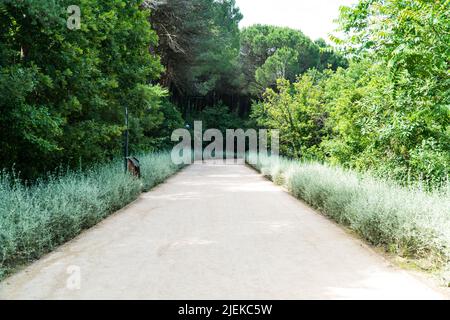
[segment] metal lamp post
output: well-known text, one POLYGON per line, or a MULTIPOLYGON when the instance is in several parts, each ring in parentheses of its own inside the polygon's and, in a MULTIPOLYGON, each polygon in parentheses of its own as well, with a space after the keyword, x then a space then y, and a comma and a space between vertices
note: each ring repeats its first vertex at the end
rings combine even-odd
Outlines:
POLYGON ((128 171, 128 167, 129 147, 129 125, 128 108, 129 107, 125 106, 125 123, 126 129, 124 133, 124 167, 126 173, 128 171))

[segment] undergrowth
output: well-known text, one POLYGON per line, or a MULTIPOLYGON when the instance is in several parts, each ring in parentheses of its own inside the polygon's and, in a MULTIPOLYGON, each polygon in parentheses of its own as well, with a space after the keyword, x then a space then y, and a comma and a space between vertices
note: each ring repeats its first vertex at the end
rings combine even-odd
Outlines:
POLYGON ((406 258, 419 259, 431 262, 432 268, 448 269, 450 262, 450 186, 444 186, 440 189, 431 192, 422 190, 418 187, 402 187, 391 181, 377 179, 370 176, 318 163, 294 161, 284 158, 259 156, 257 163, 252 165, 264 175, 276 183, 286 187, 294 196, 303 200, 337 222, 346 226, 357 233, 371 244, 382 247, 387 251, 406 258))
POLYGON ((16 177, 4 172, 0 172, 0 280, 8 274, 16 267, 34 260, 51 251, 56 247, 73 238, 83 230, 93 226, 113 212, 125 206, 136 199, 142 191, 147 191, 178 171, 180 167, 173 164, 169 152, 140 155, 142 179, 138 179, 124 173, 122 161, 118 161, 93 167, 87 170, 68 172, 64 174, 52 175, 44 180, 39 181, 28 187, 16 177))

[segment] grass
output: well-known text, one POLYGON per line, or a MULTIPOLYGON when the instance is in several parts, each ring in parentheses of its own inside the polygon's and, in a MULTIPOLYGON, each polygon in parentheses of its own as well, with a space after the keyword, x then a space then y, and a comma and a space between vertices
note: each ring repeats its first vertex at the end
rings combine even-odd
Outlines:
POLYGON ((0 280, 10 273, 19 266, 30 262, 51 251, 56 247, 78 235, 82 230, 92 227, 110 214, 125 206, 136 199, 142 191, 147 191, 178 171, 180 167, 173 164, 169 152, 140 155, 142 179, 137 179, 123 172, 123 165, 121 161, 97 166, 81 172, 69 172, 63 175, 51 176, 45 181, 39 181, 31 186, 26 186, 16 178, 5 173, 0 173, 0 280))
POLYGON ((450 185, 432 192, 423 191, 417 187, 402 187, 390 181, 385 181, 339 168, 316 163, 305 163, 284 158, 260 156, 254 167, 277 184, 284 186, 296 197, 303 200, 337 222, 348 227, 373 245, 382 247, 387 251, 404 257, 426 261, 434 268, 448 269, 450 262, 450 185))

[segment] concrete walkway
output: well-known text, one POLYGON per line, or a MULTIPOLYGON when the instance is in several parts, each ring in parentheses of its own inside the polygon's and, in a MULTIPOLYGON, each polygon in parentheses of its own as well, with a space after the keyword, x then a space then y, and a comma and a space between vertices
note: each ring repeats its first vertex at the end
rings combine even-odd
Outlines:
POLYGON ((247 167, 239 165, 208 165, 192 165, 151 192, 141 196, 139 200, 17 274, 0 284, 0 298, 54 299, 423 299, 445 298, 421 279, 395 268, 360 241, 350 236, 340 228, 247 167))

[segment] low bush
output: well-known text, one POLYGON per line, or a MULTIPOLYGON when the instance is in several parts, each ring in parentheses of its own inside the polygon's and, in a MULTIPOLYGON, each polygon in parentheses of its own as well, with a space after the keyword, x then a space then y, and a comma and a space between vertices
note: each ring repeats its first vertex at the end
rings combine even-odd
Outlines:
POLYGON ((376 179, 368 175, 360 174, 351 171, 316 163, 294 161, 283 158, 259 156, 258 162, 254 167, 276 183, 284 186, 295 196, 301 199, 331 218, 355 231, 373 245, 384 247, 387 251, 392 252, 404 257, 431 260, 434 267, 441 267, 449 264, 450 260, 450 185, 431 192, 424 191, 417 187, 401 187, 393 182, 376 179))
POLYGON ((17 178, 6 173, 0 173, 0 279, 5 276, 16 267, 36 259, 79 234, 83 230, 93 226, 110 214, 135 200, 142 191, 147 191, 175 173, 180 167, 173 164, 168 153, 155 153, 140 156, 142 171, 142 179, 137 179, 123 172, 123 166, 122 161, 96 166, 86 170, 51 176, 46 180, 39 181, 31 186, 26 186, 17 178))

